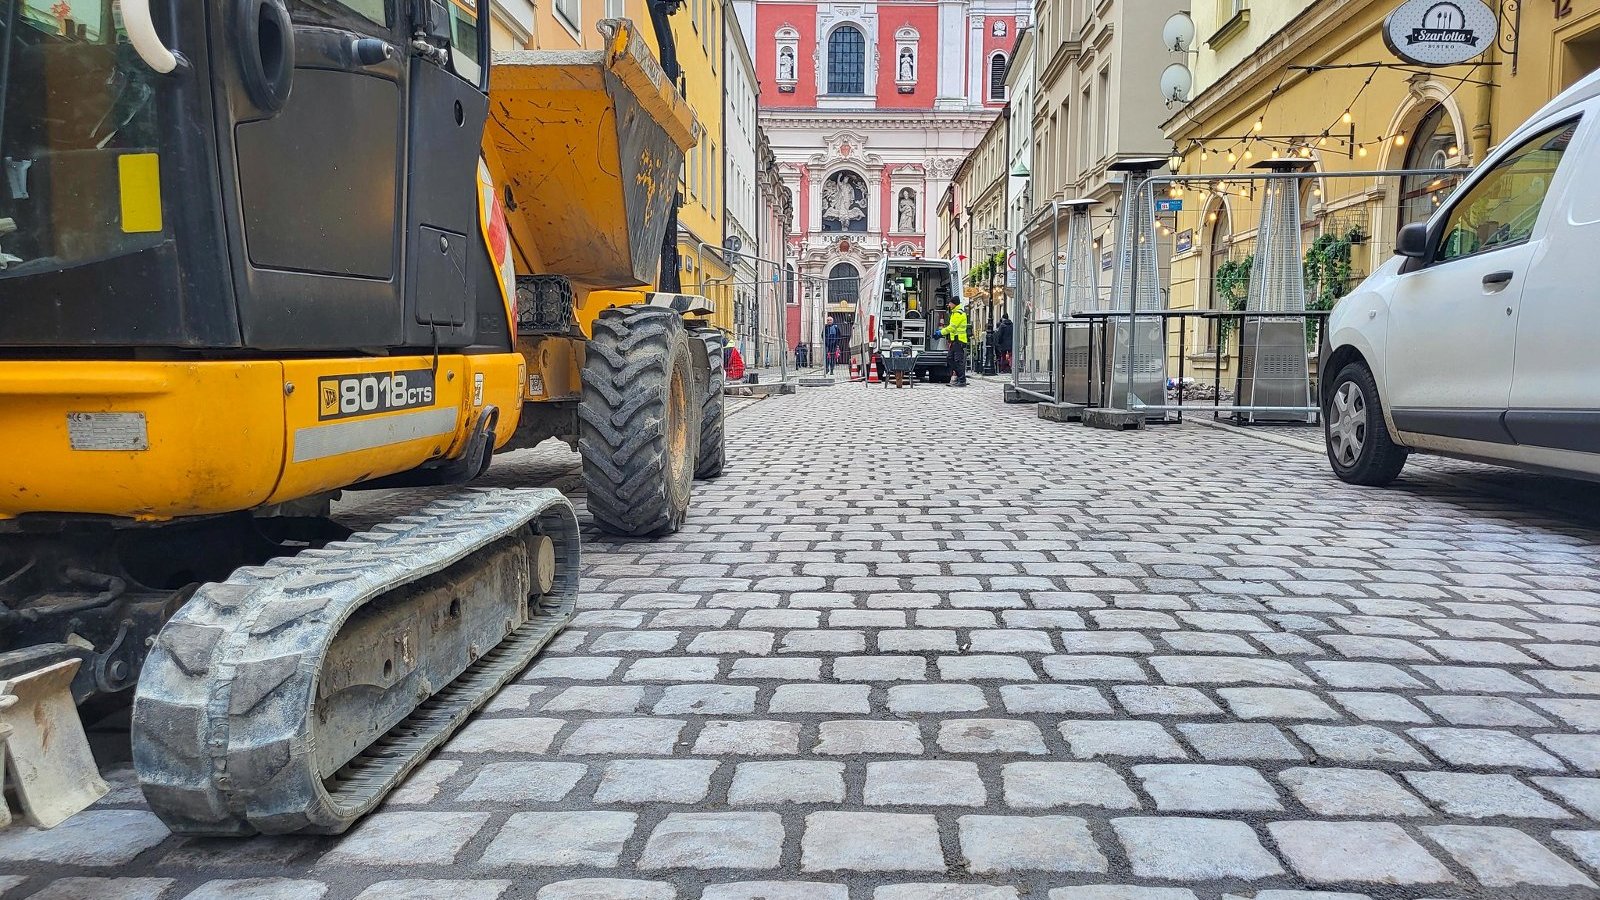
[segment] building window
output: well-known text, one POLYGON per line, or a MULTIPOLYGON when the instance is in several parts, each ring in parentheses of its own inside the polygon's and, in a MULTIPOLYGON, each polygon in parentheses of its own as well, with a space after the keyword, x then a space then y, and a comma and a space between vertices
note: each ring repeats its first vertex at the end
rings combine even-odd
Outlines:
POLYGON ((1112 111, 1110 107, 1110 70, 1108 66, 1100 72, 1097 85, 1098 95, 1098 114, 1101 126, 1098 158, 1103 158, 1109 155, 1113 148, 1114 144, 1112 140, 1112 111))
MULTIPOLYGON (((1218 203, 1209 214, 1209 238, 1207 309, 1215 311, 1227 310, 1228 303, 1219 284, 1218 275, 1229 262, 1231 249, 1231 224, 1228 209, 1225 204, 1218 203)), ((1203 350, 1213 350, 1217 347, 1220 336, 1217 319, 1204 319, 1202 326, 1203 350)))
POLYGON ((850 25, 844 25, 832 32, 828 39, 828 93, 838 95, 859 95, 864 93, 865 45, 861 31, 850 25))
POLYGON ((554 0, 553 6, 557 19, 576 36, 580 33, 582 19, 581 0, 554 0))
POLYGON ((823 232, 867 232, 867 190, 865 181, 857 174, 843 170, 830 176, 821 186, 821 222, 823 232))
POLYGON ((989 66, 989 100, 998 102, 1006 100, 1006 86, 1007 56, 1002 52, 997 52, 991 56, 989 66))
MULTIPOLYGON (((1442 104, 1437 104, 1422 117, 1409 137, 1403 164, 1404 169, 1429 169, 1454 167, 1461 161, 1461 152, 1452 117, 1442 104)), ((1400 213, 1396 229, 1410 223, 1426 221, 1462 179, 1456 176, 1402 176, 1401 183, 1400 213)))
POLYGON ((605 0, 604 10, 606 18, 624 18, 626 15, 625 0, 605 0))
POLYGON ((834 265, 828 272, 828 302, 831 304, 856 302, 859 297, 860 272, 852 263, 841 262, 834 265))

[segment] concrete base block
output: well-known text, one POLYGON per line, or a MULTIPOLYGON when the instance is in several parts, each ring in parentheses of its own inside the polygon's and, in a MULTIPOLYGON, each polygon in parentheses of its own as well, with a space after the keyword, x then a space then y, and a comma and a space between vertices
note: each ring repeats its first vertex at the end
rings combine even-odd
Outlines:
POLYGON ((1007 383, 1003 387, 1003 399, 1006 404, 1016 404, 1035 403, 1039 402, 1037 398, 1030 395, 1024 394, 1019 392, 1014 384, 1007 383))
POLYGON ((1142 412, 1110 408, 1092 408, 1084 411, 1082 418, 1086 426, 1114 430, 1143 430, 1146 425, 1146 414, 1142 412))
POLYGON ((1080 404, 1066 403, 1057 403, 1039 402, 1036 407, 1038 419, 1059 422, 1075 422, 1084 419, 1087 409, 1080 404))
POLYGON ((835 385, 835 378, 832 376, 820 376, 813 375, 809 376, 803 376, 798 379, 798 385, 801 387, 826 387, 835 385))
POLYGON ((754 384, 742 383, 726 385, 723 393, 728 396, 755 397, 766 397, 794 392, 793 385, 773 381, 754 384))

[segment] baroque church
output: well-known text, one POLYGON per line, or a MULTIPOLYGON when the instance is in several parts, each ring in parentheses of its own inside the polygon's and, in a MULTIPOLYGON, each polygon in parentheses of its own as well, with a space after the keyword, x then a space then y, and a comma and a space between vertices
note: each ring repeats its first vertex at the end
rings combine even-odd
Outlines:
POLYGON ((802 335, 816 347, 825 314, 846 315, 859 291, 861 277, 883 255, 912 257, 936 254, 937 204, 961 162, 1005 103, 1005 70, 1020 29, 1028 27, 1031 4, 1021 0, 952 0, 837 3, 790 0, 748 0, 735 6, 754 54, 760 88, 759 117, 794 203, 796 217, 784 262, 803 277, 791 298, 789 334, 802 335))

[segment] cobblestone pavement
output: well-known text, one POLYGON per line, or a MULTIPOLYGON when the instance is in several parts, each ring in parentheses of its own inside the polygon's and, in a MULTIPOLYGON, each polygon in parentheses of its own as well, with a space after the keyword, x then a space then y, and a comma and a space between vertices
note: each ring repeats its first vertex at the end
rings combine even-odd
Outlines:
MULTIPOLYGON (((0 896, 118 898, 536 898, 540 900, 1183 900, 1387 897, 1595 898, 1600 862, 1600 531, 1504 489, 1529 485, 1476 468, 1425 460, 1393 491, 1356 490, 1336 483, 1313 453, 1194 425, 1124 434, 1042 423, 987 384, 965 390, 926 386, 900 392, 846 385, 748 404, 731 422, 731 470, 700 490, 688 529, 658 542, 589 543, 581 614, 550 652, 363 825, 344 838, 193 841, 168 836, 120 771, 113 797, 54 833, 0 833, 0 896)), ((490 476, 503 483, 570 482, 575 457, 560 447, 505 458, 490 476)), ((1547 479, 1537 488, 1569 498, 1579 487, 1547 479)))

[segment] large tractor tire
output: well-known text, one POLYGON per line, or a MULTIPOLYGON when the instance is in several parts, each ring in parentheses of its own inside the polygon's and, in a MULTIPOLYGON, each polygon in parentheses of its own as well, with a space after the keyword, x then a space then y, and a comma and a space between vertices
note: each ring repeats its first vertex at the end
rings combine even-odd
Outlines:
POLYGON ((701 340, 705 346, 708 364, 708 377, 703 391, 700 424, 699 449, 695 470, 696 479, 714 479, 722 474, 726 457, 724 421, 724 388, 726 384, 723 356, 727 341, 726 336, 717 328, 706 326, 690 327, 691 339, 701 340))
POLYGON ((628 306, 606 310, 596 320, 584 363, 579 417, 579 443, 588 509, 601 530, 624 536, 646 537, 675 533, 686 519, 699 449, 700 397, 688 335, 679 314, 667 308, 628 306))

